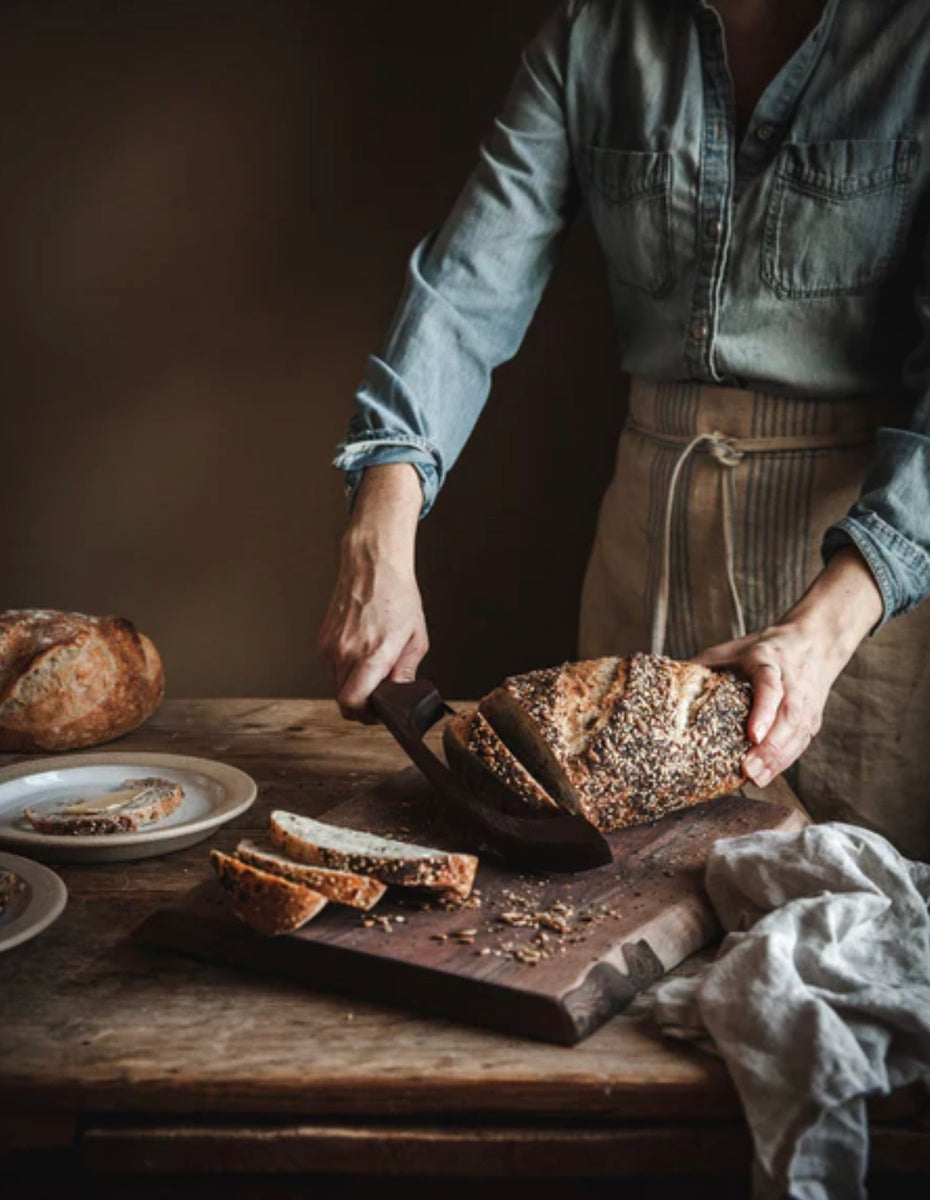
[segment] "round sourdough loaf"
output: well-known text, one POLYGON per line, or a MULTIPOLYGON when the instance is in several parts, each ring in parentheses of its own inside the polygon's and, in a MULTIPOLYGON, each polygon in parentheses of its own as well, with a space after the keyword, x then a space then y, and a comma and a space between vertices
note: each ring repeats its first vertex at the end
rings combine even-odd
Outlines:
POLYGON ((97 617, 51 610, 10 610, 0 613, 0 751, 63 751, 91 746, 121 736, 141 724, 156 708, 163 694, 164 679, 161 659, 153 644, 126 619, 112 616, 97 617))

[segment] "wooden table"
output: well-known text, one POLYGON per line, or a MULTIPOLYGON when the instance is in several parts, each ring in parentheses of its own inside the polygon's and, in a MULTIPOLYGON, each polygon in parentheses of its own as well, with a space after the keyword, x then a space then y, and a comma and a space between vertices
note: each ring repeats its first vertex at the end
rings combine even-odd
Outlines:
MULTIPOLYGON (((206 875, 208 846, 231 848, 240 837, 263 830, 271 806, 319 813, 406 763, 384 730, 343 723, 331 702, 284 700, 168 701, 146 726, 114 747, 189 753, 223 759, 248 771, 260 785, 259 799, 250 811, 205 843, 163 858, 114 865, 57 867, 71 894, 64 916, 32 942, 0 956, 0 1152, 66 1151, 87 1171, 308 1171, 346 1174, 606 1176, 744 1170, 750 1145, 727 1073, 713 1057, 660 1037, 643 1014, 622 1015, 575 1048, 550 1046, 317 992, 295 984, 153 951, 131 941, 130 932, 154 909, 206 875)), ((872 1165, 878 1170, 930 1170, 930 1123, 924 1092, 914 1089, 874 1103, 872 1165)))

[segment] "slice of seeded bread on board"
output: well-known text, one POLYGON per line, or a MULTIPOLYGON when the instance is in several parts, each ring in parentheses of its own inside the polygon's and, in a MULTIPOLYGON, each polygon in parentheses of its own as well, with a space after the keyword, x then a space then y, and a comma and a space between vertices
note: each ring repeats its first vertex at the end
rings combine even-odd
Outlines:
POLYGON ((81 801, 52 812, 40 811, 27 806, 23 813, 38 832, 55 835, 91 836, 136 831, 141 827, 162 819, 177 810, 183 800, 184 794, 182 787, 172 781, 156 777, 126 779, 118 785, 113 799, 125 793, 125 799, 115 807, 107 805, 108 795, 100 796, 83 812, 69 810, 79 807, 81 801))
POLYGON ((274 936, 290 932, 305 924, 319 913, 327 904, 327 898, 311 889, 260 869, 217 850, 211 850, 211 863, 224 890, 232 902, 236 915, 259 933, 274 936))
POLYGON ((490 804, 501 804, 505 811, 522 816, 533 814, 553 814, 561 811, 559 806, 502 741, 481 713, 475 709, 454 715, 443 728, 443 746, 449 767, 471 793, 480 799, 487 799, 490 804), (501 794, 499 783, 509 790, 501 794))
POLYGON ((313 889, 331 901, 358 909, 369 910, 379 901, 387 890, 385 884, 373 878, 356 873, 301 863, 277 852, 273 847, 260 844, 244 838, 236 847, 236 857, 247 864, 313 889))
POLYGON ((744 730, 751 705, 751 687, 731 674, 650 654, 637 654, 628 660, 604 659, 571 664, 508 679, 479 706, 497 730, 550 793, 572 811, 579 812, 604 832, 654 820, 678 809, 733 792, 742 782, 741 763, 750 746, 744 730))
POLYGON ((296 814, 278 810, 271 813, 270 834, 272 843, 285 855, 302 862, 368 875, 386 884, 431 889, 462 900, 470 894, 478 862, 477 858, 466 853, 448 852, 392 840, 367 832, 339 827, 296 814))

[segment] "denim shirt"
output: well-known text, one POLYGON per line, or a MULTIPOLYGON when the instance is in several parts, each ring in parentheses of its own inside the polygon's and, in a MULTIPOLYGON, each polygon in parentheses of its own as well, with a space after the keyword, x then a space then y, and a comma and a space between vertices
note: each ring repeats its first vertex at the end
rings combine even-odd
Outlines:
POLYGON ((867 560, 883 595, 884 620, 910 610, 930 593, 930 159, 920 143, 930 124, 930 3, 926 0, 827 0, 819 23, 767 87, 738 143, 722 22, 706 0, 572 0, 564 2, 526 51, 503 109, 449 218, 413 252, 403 295, 382 353, 370 358, 349 431, 336 459, 352 493, 365 466, 409 461, 421 475, 425 514, 469 435, 487 397, 492 369, 516 353, 553 266, 566 228, 584 204, 606 258, 623 370, 657 379, 689 379, 814 398, 906 399, 910 417, 879 431, 874 459, 859 499, 845 518, 825 533, 824 556, 852 541, 867 560))

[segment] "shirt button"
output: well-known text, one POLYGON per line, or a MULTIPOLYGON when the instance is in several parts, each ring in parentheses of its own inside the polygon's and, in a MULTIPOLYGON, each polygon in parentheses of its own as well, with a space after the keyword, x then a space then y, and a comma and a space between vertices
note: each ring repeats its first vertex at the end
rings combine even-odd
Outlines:
POLYGON ((722 226, 719 219, 713 218, 708 221, 706 227, 706 232, 709 237, 715 239, 719 238, 722 230, 722 226))
POLYGON ((755 136, 758 140, 765 142, 771 139, 775 131, 774 125, 767 123, 762 123, 756 127, 755 136))
POLYGON ((691 328, 690 335, 693 341, 700 343, 703 343, 706 339, 708 335, 708 327, 704 324, 696 324, 691 328))

